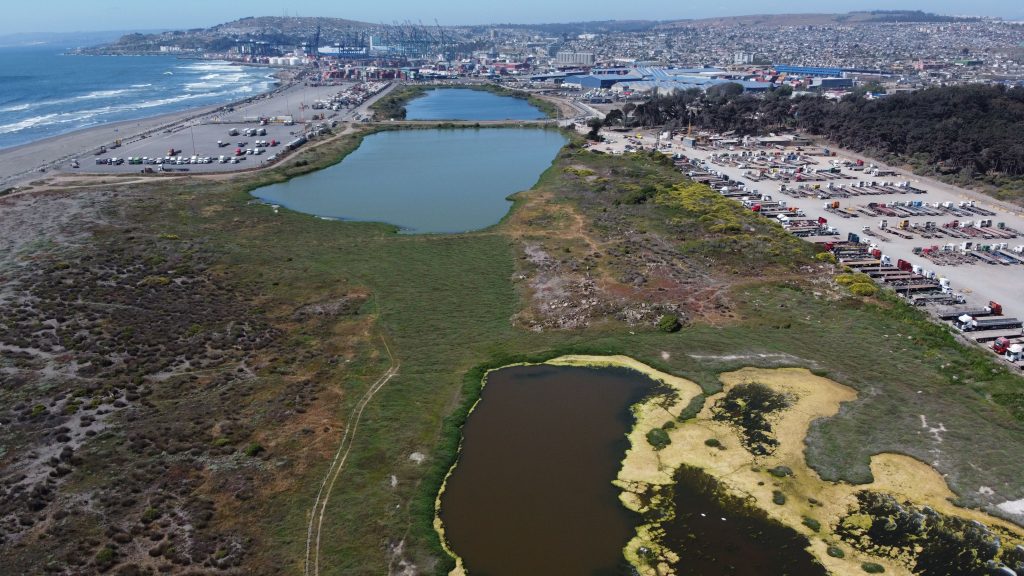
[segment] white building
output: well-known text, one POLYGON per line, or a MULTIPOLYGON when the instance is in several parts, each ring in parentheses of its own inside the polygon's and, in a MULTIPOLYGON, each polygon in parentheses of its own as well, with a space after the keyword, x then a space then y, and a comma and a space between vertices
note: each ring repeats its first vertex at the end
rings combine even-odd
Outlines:
POLYGON ((747 65, 753 63, 755 58, 755 54, 751 53, 741 52, 737 52, 734 54, 733 65, 747 65))
POLYGON ((559 51, 556 56, 556 65, 561 66, 593 66, 596 60, 595 54, 588 52, 577 52, 559 51))

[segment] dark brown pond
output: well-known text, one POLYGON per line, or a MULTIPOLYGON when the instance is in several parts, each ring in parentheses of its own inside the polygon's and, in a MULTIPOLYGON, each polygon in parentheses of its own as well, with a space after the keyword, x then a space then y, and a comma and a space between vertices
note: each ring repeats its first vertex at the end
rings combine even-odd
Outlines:
POLYGON ((459 463, 449 479, 439 510, 450 546, 463 558, 471 576, 614 576, 631 573, 621 551, 632 536, 639 517, 625 509, 618 500, 619 490, 612 484, 629 443, 625 437, 634 422, 628 408, 656 388, 656 383, 636 372, 623 369, 523 366, 491 372, 480 402, 464 426, 464 440, 459 463))
MULTIPOLYGON (((528 366, 506 368, 490 374, 480 402, 464 426, 462 454, 442 497, 440 514, 451 548, 462 557, 471 576, 622 576, 634 573, 621 553, 642 519, 622 506, 618 499, 619 490, 612 484, 628 445, 626 435, 634 423, 628 408, 659 387, 656 382, 627 369, 528 366)), ((797 532, 745 507, 740 499, 721 495, 713 478, 698 469, 680 468, 673 497, 677 516, 665 525, 665 544, 682 557, 676 568, 679 576, 763 576, 767 575, 824 576, 826 572, 805 549, 808 540, 797 532)))
POLYGON ((676 567, 679 576, 757 576, 776 575, 799 576, 824 576, 828 573, 805 549, 809 542, 805 537, 794 530, 770 519, 763 511, 750 509, 738 498, 722 495, 714 478, 701 470, 684 466, 677 472, 674 499, 676 518, 665 525, 664 544, 682 558, 676 567))

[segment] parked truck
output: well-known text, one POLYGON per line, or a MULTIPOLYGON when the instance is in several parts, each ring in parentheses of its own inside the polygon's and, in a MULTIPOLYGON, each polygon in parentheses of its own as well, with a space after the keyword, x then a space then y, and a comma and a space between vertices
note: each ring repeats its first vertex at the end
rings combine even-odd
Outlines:
POLYGON ((1005 337, 999 337, 992 343, 992 348, 995 353, 999 355, 1004 355, 1008 350, 1011 345, 1011 341, 1005 337))
POLYGON ((986 307, 976 308, 949 308, 937 310, 937 316, 943 320, 952 320, 967 315, 975 318, 993 316, 1002 316, 1002 307, 998 302, 990 301, 986 307))
POLYGON ((1009 329, 1020 328, 1024 325, 1019 319, 999 316, 998 317, 976 318, 966 314, 959 317, 954 323, 954 327, 962 332, 1009 329))

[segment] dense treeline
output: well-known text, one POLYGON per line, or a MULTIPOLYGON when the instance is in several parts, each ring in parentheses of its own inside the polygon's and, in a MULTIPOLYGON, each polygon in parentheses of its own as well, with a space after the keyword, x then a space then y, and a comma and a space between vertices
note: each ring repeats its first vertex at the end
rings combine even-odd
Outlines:
POLYGON ((892 95, 879 99, 868 99, 862 94, 854 94, 837 101, 816 97, 790 98, 789 89, 780 89, 762 98, 741 93, 738 85, 725 84, 706 91, 692 90, 659 97, 631 108, 627 105, 625 117, 613 115, 609 122, 645 126, 664 125, 675 128, 697 127, 721 132, 734 131, 740 134, 759 134, 789 128, 797 128, 823 136, 840 145, 884 160, 911 164, 918 172, 951 176, 964 182, 980 180, 992 184, 1020 190, 1024 181, 1024 89, 982 85, 939 87, 892 95))

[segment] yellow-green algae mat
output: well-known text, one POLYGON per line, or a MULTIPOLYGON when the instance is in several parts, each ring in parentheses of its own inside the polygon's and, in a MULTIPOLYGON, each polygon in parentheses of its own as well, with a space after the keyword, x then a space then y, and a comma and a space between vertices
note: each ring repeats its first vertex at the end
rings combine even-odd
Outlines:
MULTIPOLYGON (((932 508, 941 513, 1000 527, 1024 540, 1019 526, 978 511, 956 507, 951 501, 956 497, 939 473, 926 464, 904 455, 878 454, 871 459, 872 483, 860 485, 824 481, 806 464, 803 441, 813 420, 836 415, 842 403, 857 399, 855 390, 800 368, 757 369, 747 368, 719 375, 724 390, 708 398, 700 414, 667 430, 671 443, 658 451, 646 439, 647 432, 679 417, 688 404, 703 391, 696 383, 657 370, 627 356, 561 356, 543 363, 556 366, 621 367, 635 370, 669 387, 674 394, 654 394, 632 408, 636 422, 629 436, 630 445, 615 483, 621 489, 620 500, 628 509, 645 513, 644 501, 672 516, 670 497, 661 495, 663 487, 671 486, 678 468, 684 465, 699 468, 712 476, 727 493, 742 497, 767 515, 805 535, 811 543, 808 549, 832 575, 863 575, 862 562, 882 564, 888 574, 911 575, 910 570, 896 559, 875 557, 850 548, 832 535, 831 529, 856 503, 856 493, 863 490, 877 491, 932 508), (790 405, 771 419, 778 445, 771 456, 756 456, 742 448, 739 432, 729 424, 712 420, 711 409, 734 385, 756 382, 788 396, 790 405), (776 466, 788 466, 794 474, 778 479, 765 471, 776 466), (780 490, 788 497, 786 506, 771 505, 773 490, 780 490), (803 525, 803 517, 813 516, 821 523, 820 533, 803 525), (839 547, 845 552, 843 559, 827 555, 828 546, 839 547), (724 450, 704 443, 712 437, 731 449, 724 450), (810 499, 818 503, 812 510, 810 499)), ((663 529, 657 523, 641 525, 624 550, 625 558, 644 576, 674 576, 672 565, 681 559, 659 543, 663 529), (647 560, 640 558, 638 551, 645 547, 647 560)), ((464 576, 468 573, 461 558, 448 546, 439 513, 444 484, 436 498, 434 525, 445 549, 457 562, 449 576, 464 576)))

